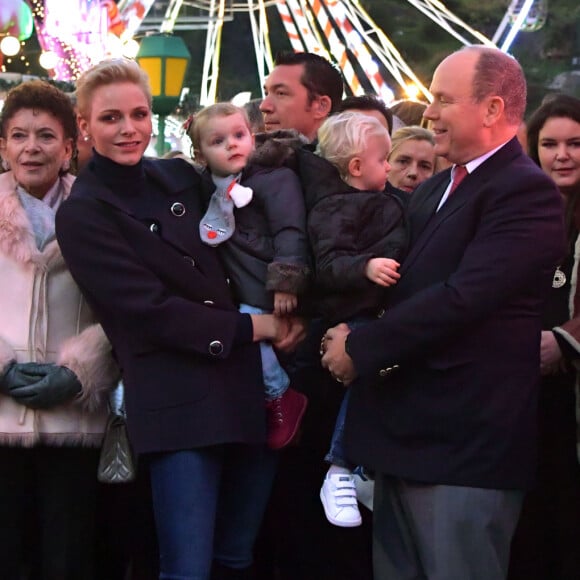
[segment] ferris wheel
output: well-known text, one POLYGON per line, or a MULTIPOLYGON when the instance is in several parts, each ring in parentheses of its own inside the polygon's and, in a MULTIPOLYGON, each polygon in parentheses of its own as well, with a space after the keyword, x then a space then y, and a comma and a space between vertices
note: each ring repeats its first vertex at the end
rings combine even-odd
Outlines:
MULTIPOLYGON (((216 101, 219 76, 223 25, 241 12, 249 15, 256 66, 261 88, 273 65, 269 34, 269 20, 274 6, 281 21, 293 50, 313 52, 324 56, 339 67, 350 92, 354 95, 372 92, 378 95, 387 103, 393 102, 394 93, 386 79, 392 79, 405 91, 412 86, 420 99, 431 100, 430 93, 406 62, 394 44, 363 8, 359 0, 121 0, 118 4, 119 12, 129 33, 166 32, 183 29, 203 28, 207 29, 200 95, 200 103, 203 107, 216 101), (139 17, 135 17, 135 5, 139 6, 139 17)), ((410 4, 445 30, 464 45, 479 44, 498 47, 507 52, 519 31, 541 26, 545 20, 546 0, 512 0, 492 40, 470 26, 437 0, 406 0, 410 4)))

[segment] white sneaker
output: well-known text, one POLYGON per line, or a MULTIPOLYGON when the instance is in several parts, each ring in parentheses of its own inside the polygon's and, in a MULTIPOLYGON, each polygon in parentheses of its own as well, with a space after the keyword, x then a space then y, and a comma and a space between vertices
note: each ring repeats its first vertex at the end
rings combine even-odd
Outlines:
POLYGON ((323 505, 326 517, 332 524, 342 527, 354 527, 362 525, 362 518, 358 508, 355 484, 353 474, 334 473, 326 476, 323 483, 320 493, 320 497, 323 505))

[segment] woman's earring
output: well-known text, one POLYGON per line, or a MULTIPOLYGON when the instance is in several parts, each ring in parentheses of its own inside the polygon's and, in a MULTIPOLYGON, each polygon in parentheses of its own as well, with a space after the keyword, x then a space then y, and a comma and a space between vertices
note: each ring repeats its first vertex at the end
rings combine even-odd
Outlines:
POLYGON ((10 170, 10 166, 8 161, 6 159, 2 158, 1 164, 4 171, 8 171, 10 170))
POLYGON ((90 135, 87 134, 83 136, 83 141, 87 142, 91 139, 90 135))

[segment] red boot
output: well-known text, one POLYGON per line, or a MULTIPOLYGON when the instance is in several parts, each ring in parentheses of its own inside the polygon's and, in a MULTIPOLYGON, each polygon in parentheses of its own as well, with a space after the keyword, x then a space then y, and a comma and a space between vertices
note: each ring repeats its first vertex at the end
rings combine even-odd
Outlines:
POLYGON ((306 396, 289 387, 284 394, 280 397, 267 402, 266 407, 268 427, 267 438, 267 444, 272 449, 279 449, 289 444, 296 435, 308 403, 306 396))

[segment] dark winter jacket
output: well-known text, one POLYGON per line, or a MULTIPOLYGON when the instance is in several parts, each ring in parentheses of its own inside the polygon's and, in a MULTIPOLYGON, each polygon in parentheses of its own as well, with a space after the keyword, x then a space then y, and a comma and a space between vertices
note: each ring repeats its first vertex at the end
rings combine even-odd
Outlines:
MULTIPOLYGON (((268 159, 264 157, 262 163, 271 163, 268 167, 249 162, 242 174, 241 185, 252 188, 253 194, 252 201, 244 207, 235 209, 235 231, 231 238, 219 248, 237 301, 271 311, 273 307, 273 293, 277 291, 301 295, 307 290, 309 273, 309 254, 304 200, 298 177, 290 168, 279 166, 276 158, 268 159)), ((208 171, 203 172, 204 195, 208 202, 215 187, 208 171)))
POLYGON ((366 263, 372 258, 384 257, 402 261, 407 248, 408 236, 403 206, 400 198, 385 192, 361 191, 346 184, 341 178, 337 170, 330 162, 307 150, 297 150, 298 167, 306 201, 308 234, 314 261, 314 295, 315 307, 321 315, 332 323, 342 322, 358 316, 376 315, 384 304, 386 289, 370 281, 365 274, 366 263))

